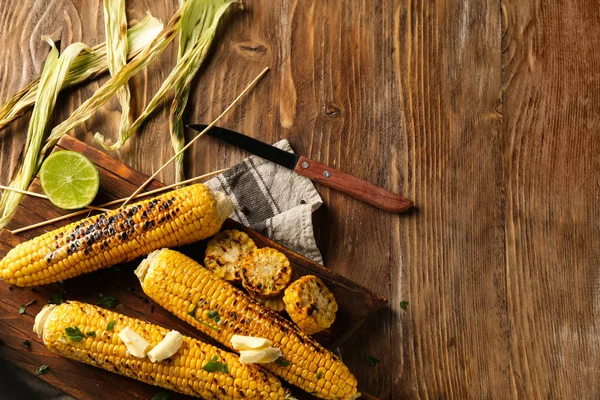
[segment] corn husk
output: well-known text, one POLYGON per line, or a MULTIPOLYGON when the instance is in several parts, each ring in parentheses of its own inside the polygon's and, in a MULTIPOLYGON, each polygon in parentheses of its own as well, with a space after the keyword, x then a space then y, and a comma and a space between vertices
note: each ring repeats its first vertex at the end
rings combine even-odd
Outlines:
MULTIPOLYGON (((195 1, 193 7, 183 16, 178 49, 178 60, 180 60, 193 49, 195 44, 206 31, 210 24, 211 17, 214 13, 217 7, 223 2, 218 0, 208 1, 195 1)), ((179 82, 175 86, 173 98, 170 113, 170 129, 172 146, 176 154, 185 146, 185 140, 182 117, 189 97, 190 86, 179 82)), ((185 179, 184 170, 184 155, 180 154, 175 161, 175 176, 176 182, 180 182, 185 179)), ((180 0, 181 6, 186 1, 192 0, 180 0)))
MULTIPOLYGON (((240 0, 233 0, 225 1, 221 0, 216 2, 221 4, 214 11, 212 16, 206 16, 207 20, 209 24, 200 37, 187 52, 184 53, 152 99, 148 104, 142 113, 131 126, 125 138, 125 140, 136 134, 145 121, 157 108, 170 91, 174 89, 178 85, 183 88, 188 87, 206 56, 215 34, 220 20, 223 15, 232 4, 236 3, 241 5, 240 0)), ((181 10, 186 10, 181 15, 185 15, 191 7, 206 3, 206 1, 200 0, 191 0, 183 3, 181 10)))
POLYGON ((97 112, 117 91, 121 87, 132 77, 162 53, 167 46, 174 38, 180 29, 182 13, 187 9, 187 3, 175 13, 169 22, 164 28, 146 48, 112 77, 87 100, 82 104, 64 121, 52 130, 40 155, 39 164, 41 165, 46 153, 56 144, 61 137, 75 127, 84 122, 97 112))
MULTIPOLYGON (((108 68, 112 77, 120 71, 127 62, 127 55, 128 51, 126 29, 127 25, 125 0, 104 0, 104 14, 108 68)), ((125 83, 117 92, 117 96, 121 109, 121 118, 119 132, 119 136, 123 136, 128 129, 129 125, 130 101, 130 92, 128 83, 125 83)), ((122 141, 118 140, 110 147, 104 140, 99 141, 105 149, 115 150, 121 147, 122 141)))
MULTIPOLYGON (((69 71, 63 83, 62 89, 73 86, 95 77, 107 71, 107 54, 106 43, 102 43, 91 48, 90 52, 81 53, 73 62, 69 71)), ((15 94, 0 108, 0 131, 8 126, 31 108, 36 100, 39 83, 39 79, 32 82, 26 87, 15 94)), ((144 19, 130 28, 127 33, 128 43, 128 58, 131 59, 141 52, 158 34, 163 28, 163 24, 156 18, 149 14, 144 19)))
MULTIPOLYGON (((22 190, 26 190, 32 178, 37 171, 38 163, 38 156, 48 121, 56 103, 57 96, 62 87, 72 64, 81 52, 90 50, 88 46, 82 43, 75 43, 67 47, 61 56, 51 38, 42 37, 52 46, 45 63, 39 83, 35 104, 30 121, 26 140, 24 161, 20 170, 11 183, 10 187, 22 190)), ((9 222, 21 199, 23 194, 8 190, 3 192, 0 202, 2 209, 2 215, 0 219, 0 227, 4 227, 9 222)))

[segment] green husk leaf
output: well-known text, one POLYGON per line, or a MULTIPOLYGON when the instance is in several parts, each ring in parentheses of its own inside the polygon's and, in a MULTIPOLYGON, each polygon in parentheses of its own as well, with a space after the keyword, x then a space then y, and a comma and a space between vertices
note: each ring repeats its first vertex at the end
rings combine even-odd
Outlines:
MULTIPOLYGON (((107 52, 108 68, 112 77, 127 63, 127 40, 126 29, 127 25, 125 4, 125 0, 104 0, 104 12, 107 52)), ((119 133, 120 136, 124 135, 129 126, 130 102, 130 92, 128 83, 125 83, 117 92, 117 97, 122 109, 119 133)), ((121 147, 121 140, 116 141, 112 146, 107 144, 102 135, 98 136, 103 138, 98 140, 105 149, 115 150, 121 147)))
MULTIPOLYGON (((78 84, 95 77, 107 71, 107 52, 106 43, 101 43, 91 48, 90 52, 82 53, 74 60, 64 81, 61 90, 78 84)), ((11 97, 0 109, 0 130, 4 129, 30 109, 35 102, 39 85, 39 78, 11 97)), ((162 22, 148 13, 140 22, 132 26, 127 32, 128 46, 128 58, 131 59, 141 52, 158 34, 163 28, 162 22)))
MULTIPOLYGON (((10 187, 25 190, 38 169, 38 157, 48 121, 55 105, 57 97, 72 63, 83 50, 89 51, 89 47, 82 43, 74 43, 67 47, 59 58, 59 53, 53 41, 46 37, 41 37, 52 46, 45 63, 40 80, 34 107, 29 125, 25 147, 25 156, 21 169, 11 182, 10 187)), ((17 207, 23 195, 9 190, 3 192, 0 202, 2 209, 2 215, 0 219, 0 227, 4 227, 9 222, 17 207)))
POLYGON ((181 16, 187 7, 185 6, 177 11, 165 27, 145 49, 121 69, 117 74, 112 77, 87 100, 82 104, 64 121, 52 130, 42 151, 40 159, 40 165, 45 155, 58 141, 61 137, 75 127, 89 119, 101 107, 132 77, 162 53, 178 32, 181 24, 181 16))
MULTIPOLYGON (((142 113, 131 126, 125 138, 125 140, 136 134, 145 121, 156 109, 171 90, 177 87, 185 88, 188 87, 206 56, 216 32, 220 19, 230 6, 235 3, 242 4, 239 0, 218 1, 210 0, 211 4, 221 4, 214 9, 213 15, 204 15, 209 24, 199 38, 188 51, 184 52, 171 72, 142 113)), ((201 7, 207 3, 207 0, 190 0, 184 2, 180 10, 184 10, 181 15, 185 16, 192 7, 201 7)), ((175 98, 182 93, 184 89, 175 95, 175 98)), ((180 114, 184 109, 180 107, 180 114)), ((194 20, 191 15, 190 21, 194 20)), ((187 36, 193 38, 192 35, 187 36)), ((178 147, 180 142, 177 142, 178 147)))

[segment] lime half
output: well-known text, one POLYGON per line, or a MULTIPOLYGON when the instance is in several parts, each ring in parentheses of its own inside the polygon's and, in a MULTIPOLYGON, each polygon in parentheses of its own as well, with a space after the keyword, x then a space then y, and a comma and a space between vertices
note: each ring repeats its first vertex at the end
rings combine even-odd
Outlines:
POLYGON ((63 150, 52 153, 43 163, 40 170, 40 179, 43 190, 53 204, 63 209, 77 209, 85 207, 91 203, 96 196, 99 188, 99 174, 94 164, 82 154, 72 151, 63 150))

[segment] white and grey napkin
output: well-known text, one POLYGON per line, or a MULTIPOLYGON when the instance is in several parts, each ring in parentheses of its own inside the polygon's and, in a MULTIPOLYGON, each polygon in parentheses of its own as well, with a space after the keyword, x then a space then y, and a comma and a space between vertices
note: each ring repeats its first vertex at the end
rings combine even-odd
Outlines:
MULTIPOLYGON (((253 229, 286 247, 318 263, 323 264, 322 257, 317 247, 313 232, 312 213, 322 205, 322 200, 311 181, 290 170, 256 156, 252 156, 205 183, 212 189, 224 192, 233 200, 234 208, 233 219, 253 229)), ((288 152, 293 152, 288 141, 284 139, 276 143, 275 146, 288 152)))

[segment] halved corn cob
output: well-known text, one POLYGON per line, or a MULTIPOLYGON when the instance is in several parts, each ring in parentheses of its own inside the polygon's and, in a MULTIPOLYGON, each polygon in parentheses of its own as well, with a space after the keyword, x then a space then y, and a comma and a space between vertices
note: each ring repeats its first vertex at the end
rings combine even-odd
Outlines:
POLYGON ((32 286, 45 284, 69 278, 123 262, 129 261, 163 247, 174 247, 194 242, 211 236, 218 232, 222 224, 232 211, 231 201, 227 196, 219 192, 212 193, 204 184, 197 184, 172 191, 150 199, 108 212, 87 218, 42 235, 16 246, 0 262, 0 276, 9 283, 19 286, 32 286))
POLYGON ((338 305, 333 295, 319 278, 313 275, 306 275, 293 282, 285 291, 283 299, 285 308, 288 314, 295 323, 304 331, 309 334, 314 334, 330 327, 335 320, 338 305))
POLYGON ((279 296, 269 298, 265 297, 258 296, 248 291, 249 298, 250 297, 255 301, 264 306, 274 311, 278 312, 282 312, 287 308, 283 299, 283 294, 277 295, 279 296))
POLYGON ((217 276, 191 259, 176 251, 165 249, 151 253, 140 265, 136 271, 145 293, 156 302, 180 318, 228 347, 232 349, 231 339, 234 334, 266 338, 273 342, 272 346, 281 348, 283 359, 262 366, 266 369, 319 398, 332 399, 352 399, 357 397, 357 381, 345 365, 332 353, 326 349, 292 323, 254 301, 233 285, 217 276))
POLYGON ((248 254, 257 249, 253 240, 244 232, 233 229, 234 230, 226 230, 217 234, 208 242, 204 261, 205 267, 226 280, 231 281, 241 281, 241 265, 248 254))
POLYGON ((138 358, 128 353, 125 345, 119 338, 119 332, 128 327, 134 330, 155 346, 169 333, 168 329, 97 307, 89 304, 71 301, 58 306, 50 305, 43 308, 36 318, 34 330, 43 340, 46 347, 54 353, 144 382, 188 395, 211 399, 284 399, 285 393, 278 379, 255 365, 242 364, 237 355, 221 350, 214 346, 189 337, 184 337, 183 343, 175 355, 162 361, 154 363, 147 358, 138 358), (224 366, 215 372, 205 366, 215 359, 226 366, 226 373, 224 366), (82 335, 75 337, 69 335, 68 331, 77 328, 82 335))
POLYGON ((258 296, 265 297, 275 297, 283 292, 291 280, 292 272, 289 261, 283 253, 271 248, 265 247, 266 248, 257 249, 249 253, 241 265, 242 283, 243 287, 250 292, 258 296))

